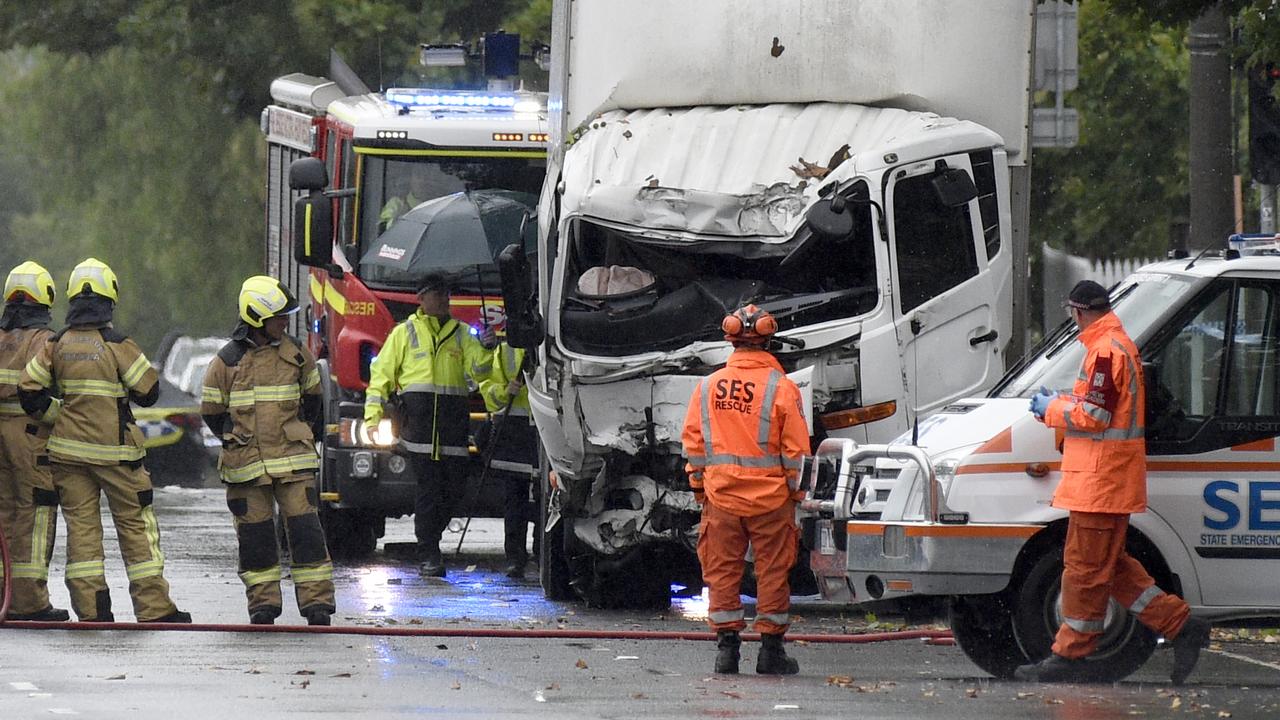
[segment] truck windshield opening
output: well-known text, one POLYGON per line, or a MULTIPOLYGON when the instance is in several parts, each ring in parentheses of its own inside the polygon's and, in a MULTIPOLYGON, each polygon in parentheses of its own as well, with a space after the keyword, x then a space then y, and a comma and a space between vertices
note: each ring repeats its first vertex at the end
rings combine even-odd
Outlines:
POLYGON ((620 356, 677 349, 696 341, 721 340, 720 323, 726 313, 746 303, 755 303, 773 312, 783 330, 864 314, 874 309, 878 297, 871 214, 869 207, 850 205, 855 221, 852 236, 838 240, 810 238, 807 226, 785 243, 771 244, 751 241, 670 239, 638 234, 581 217, 572 223, 568 234, 566 283, 561 321, 562 340, 569 350, 604 356, 620 356), (780 263, 801 241, 814 248, 784 266, 780 263))
MULTIPOLYGON (((464 191, 507 191, 534 210, 547 165, 544 158, 462 157, 419 157, 364 155, 362 165, 359 190, 358 229, 350 256, 356 263, 401 216, 425 202, 464 191)), ((433 268, 427 263, 406 271, 359 263, 358 275, 372 286, 391 288, 412 287, 416 278, 433 268)), ((479 269, 484 290, 496 292, 500 289, 495 266, 491 264, 479 269)), ((536 250, 536 234, 530 230, 525 236, 526 250, 532 253, 536 250)), ((516 242, 518 233, 507 239, 491 239, 502 247, 509 241, 516 242)), ((465 286, 473 276, 468 273, 462 282, 465 286)))

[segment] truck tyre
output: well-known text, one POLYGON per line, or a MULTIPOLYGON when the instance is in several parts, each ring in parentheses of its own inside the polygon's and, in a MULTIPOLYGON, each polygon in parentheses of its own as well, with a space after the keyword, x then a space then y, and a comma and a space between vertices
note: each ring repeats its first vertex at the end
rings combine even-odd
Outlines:
POLYGON ((670 575, 664 571, 674 559, 666 557, 661 548, 647 547, 635 547, 618 557, 601 556, 579 541, 567 525, 567 518, 562 518, 558 525, 563 526, 567 564, 570 571, 572 588, 588 607, 600 609, 631 609, 664 610, 670 607, 671 593, 670 575))
MULTIPOLYGON (((1063 566, 1063 547, 1056 544, 1034 561, 1015 590, 1012 619, 1013 631, 1025 656, 1033 662, 1049 656, 1056 633, 1061 624, 1060 593, 1063 566)), ((1128 676, 1144 664, 1153 652, 1156 644, 1156 635, 1112 599, 1105 630, 1094 653, 1090 657, 1084 680, 1092 682, 1116 682, 1128 676)))
POLYGON ((1030 662, 1019 645, 1013 629, 1010 596, 1007 592, 990 595, 954 596, 949 599, 948 614, 953 635, 957 644, 971 661, 984 671, 1000 679, 1012 679, 1014 670, 1020 665, 1030 662))
POLYGON ((539 579, 546 599, 554 601, 569 601, 576 600, 577 596, 570 584, 571 576, 566 557, 565 532, 566 521, 561 517, 552 527, 547 528, 548 504, 552 490, 549 486, 549 466, 540 451, 540 484, 537 498, 538 510, 537 520, 534 530, 540 538, 538 551, 539 579))
POLYGON ((384 521, 380 514, 358 509, 322 507, 319 512, 330 556, 335 560, 357 560, 369 557, 376 550, 377 541, 380 536, 384 521))

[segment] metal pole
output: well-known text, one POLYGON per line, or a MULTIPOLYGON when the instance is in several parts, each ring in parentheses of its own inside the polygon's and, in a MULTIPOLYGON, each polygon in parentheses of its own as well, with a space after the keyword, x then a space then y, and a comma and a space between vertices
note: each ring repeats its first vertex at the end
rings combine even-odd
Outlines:
POLYGON ((1273 233, 1277 232, 1276 215, 1276 186, 1265 184, 1259 184, 1260 198, 1260 224, 1259 229, 1261 233, 1273 233))
POLYGON ((1232 201, 1231 119, 1225 109, 1231 106, 1229 62, 1226 49, 1229 36, 1227 19, 1220 6, 1215 6, 1191 23, 1188 42, 1191 56, 1190 81, 1190 140, 1189 157, 1191 225, 1189 243, 1191 251, 1222 245, 1234 225, 1232 201))

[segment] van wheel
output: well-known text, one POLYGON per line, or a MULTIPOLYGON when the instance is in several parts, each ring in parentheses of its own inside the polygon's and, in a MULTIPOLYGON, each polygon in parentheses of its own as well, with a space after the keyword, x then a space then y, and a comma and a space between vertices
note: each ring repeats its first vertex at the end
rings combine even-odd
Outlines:
MULTIPOLYGON (((1015 591, 1016 600, 1013 604, 1012 627, 1020 648, 1027 658, 1037 661, 1048 656, 1062 619, 1060 595, 1063 566, 1063 548, 1056 544, 1034 562, 1015 591)), ((1084 673, 1084 680, 1092 682, 1115 682, 1127 677, 1147 661, 1156 646, 1156 636, 1116 601, 1112 599, 1107 612, 1104 631, 1084 673)))
POLYGON ((382 533, 384 519, 381 514, 365 510, 329 508, 322 507, 319 512, 330 556, 336 560, 356 560, 366 558, 375 552, 378 539, 382 533))
POLYGON ((1019 645, 1013 629, 1010 595, 1006 592, 989 595, 959 596, 949 598, 948 611, 952 633, 957 644, 971 661, 984 671, 998 678, 1010 679, 1018 666, 1030 662, 1019 645))

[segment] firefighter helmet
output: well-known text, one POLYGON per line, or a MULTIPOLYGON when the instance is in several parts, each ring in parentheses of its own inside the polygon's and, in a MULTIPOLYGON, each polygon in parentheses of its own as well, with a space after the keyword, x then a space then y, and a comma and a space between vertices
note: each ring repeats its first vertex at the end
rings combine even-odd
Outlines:
POLYGON ((776 319, 768 312, 750 303, 728 315, 723 319, 721 327, 725 334, 725 339, 733 343, 764 344, 778 329, 776 319))
POLYGON ((26 261, 13 269, 7 277, 4 288, 4 303, 28 299, 51 308, 55 297, 55 286, 52 276, 44 267, 33 261, 26 261))
POLYGON ((268 318, 292 314, 299 311, 300 307, 292 294, 279 280, 265 275, 257 275, 245 280, 239 294, 239 314, 241 319, 251 327, 260 328, 268 318))
POLYGON ((88 258, 80 263, 73 269, 69 279, 67 295, 69 300, 77 297, 86 292, 95 294, 106 298, 114 302, 118 302, 118 284, 116 275, 108 265, 94 258, 88 258))

